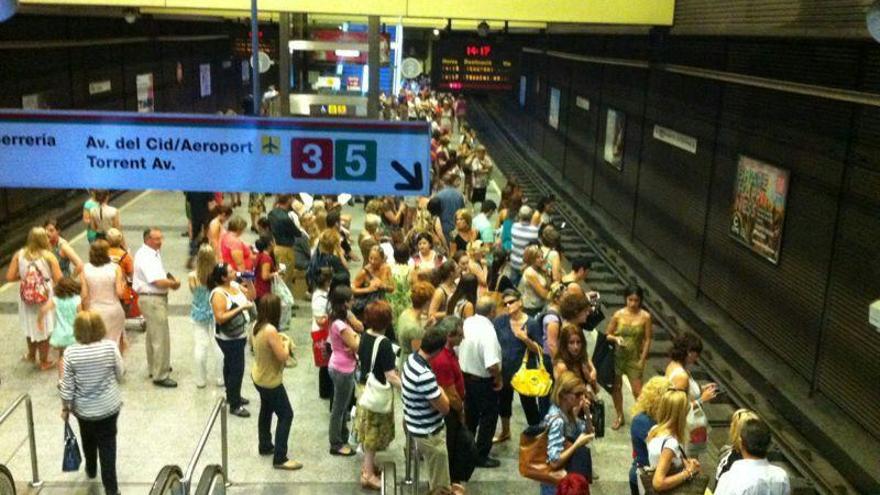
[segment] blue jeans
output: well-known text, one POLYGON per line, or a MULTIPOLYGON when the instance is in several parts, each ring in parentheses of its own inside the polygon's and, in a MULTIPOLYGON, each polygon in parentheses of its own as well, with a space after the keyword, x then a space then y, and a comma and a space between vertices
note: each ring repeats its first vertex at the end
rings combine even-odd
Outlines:
MULTIPOLYGON (((592 484, 592 463, 591 452, 587 446, 577 448, 570 458, 565 468, 570 473, 577 473, 583 475, 592 484)), ((556 495, 556 486, 541 483, 540 495, 556 495)))
POLYGON ((223 354, 223 375, 226 391, 227 402, 231 410, 236 409, 241 406, 241 388, 245 365, 245 348, 247 339, 241 338, 242 339, 226 340, 216 339, 217 342, 223 354))
POLYGON ((351 399, 355 388, 355 373, 344 373, 332 368, 327 368, 334 387, 329 428, 329 441, 331 449, 338 450, 348 444, 349 433, 347 423, 350 410, 351 399))

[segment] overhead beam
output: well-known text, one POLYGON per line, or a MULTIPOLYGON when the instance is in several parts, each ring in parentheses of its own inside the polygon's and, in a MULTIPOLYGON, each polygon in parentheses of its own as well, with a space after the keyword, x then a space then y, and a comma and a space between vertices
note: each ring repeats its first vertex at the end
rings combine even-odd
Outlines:
MULTIPOLYGON (((398 17, 431 19, 429 27, 439 27, 434 20, 456 19, 467 20, 476 23, 482 21, 509 21, 514 28, 516 22, 547 22, 628 25, 672 25, 676 0, 484 0, 477 2, 470 0, 449 0, 442 2, 432 0, 332 0, 260 0, 260 12, 292 12, 325 15, 369 16, 374 15, 391 17, 395 23, 398 17)), ((248 11, 250 0, 20 0, 23 5, 80 5, 180 9, 210 11, 248 11)))

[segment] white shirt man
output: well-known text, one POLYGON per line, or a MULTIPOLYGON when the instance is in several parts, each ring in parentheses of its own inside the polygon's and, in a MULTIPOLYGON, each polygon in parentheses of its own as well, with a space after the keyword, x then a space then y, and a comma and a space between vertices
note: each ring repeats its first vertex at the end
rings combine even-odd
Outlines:
POLYGON ((750 419, 743 424, 740 437, 741 441, 743 459, 734 462, 729 471, 722 475, 714 492, 715 495, 790 495, 791 491, 788 473, 780 467, 771 465, 766 458, 771 436, 768 426, 762 421, 758 419, 750 419))
POLYGON ((162 261, 160 251, 163 239, 162 232, 154 227, 144 231, 144 243, 137 251, 134 258, 133 288, 139 295, 139 307, 144 316, 146 336, 146 347, 148 367, 154 384, 161 387, 172 388, 177 386, 176 382, 170 378, 170 340, 167 311, 167 290, 177 290, 181 283, 166 271, 162 261))
POLYGON ((464 338, 459 347, 459 364, 465 377, 465 415, 468 428, 474 436, 478 454, 477 467, 496 467, 500 464, 498 460, 489 457, 498 416, 498 391, 502 388, 501 367, 501 347, 491 319, 494 315, 496 301, 489 297, 481 297, 477 302, 474 315, 464 321, 464 338))

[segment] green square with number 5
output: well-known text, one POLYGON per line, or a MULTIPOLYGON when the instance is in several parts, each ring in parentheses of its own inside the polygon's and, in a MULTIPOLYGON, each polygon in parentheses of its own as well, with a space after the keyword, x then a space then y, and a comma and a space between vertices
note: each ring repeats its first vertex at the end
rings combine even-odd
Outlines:
POLYGON ((335 179, 346 181, 375 181, 377 174, 377 145, 375 141, 347 140, 335 140, 335 179))

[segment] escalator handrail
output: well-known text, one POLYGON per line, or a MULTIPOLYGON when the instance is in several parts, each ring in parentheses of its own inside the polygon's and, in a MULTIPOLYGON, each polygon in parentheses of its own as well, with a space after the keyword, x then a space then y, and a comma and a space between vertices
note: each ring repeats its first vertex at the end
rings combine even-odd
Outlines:
POLYGON ((211 495, 212 493, 211 489, 213 485, 213 481, 219 476, 221 482, 225 484, 226 480, 225 477, 225 473, 222 467, 216 464, 212 464, 205 467, 200 478, 195 491, 195 495, 211 495))
POLYGON ((181 482, 183 475, 183 473, 179 466, 175 465, 165 465, 160 471, 150 490, 149 495, 170 495, 169 489, 171 484, 175 481, 181 482))
POLYGON ((33 487, 38 487, 42 485, 39 475, 36 447, 32 402, 29 394, 25 393, 18 396, 13 403, 4 410, 0 416, 0 426, 4 423, 23 402, 25 405, 28 437, 32 476, 32 480, 29 485, 33 487))
POLYGON ((0 479, 4 478, 8 481, 10 488, 11 486, 12 491, 9 495, 16 495, 16 489, 14 479, 11 472, 6 465, 0 464, 0 479))
POLYGON ((204 427, 199 441, 185 469, 182 482, 185 494, 190 494, 193 475, 211 432, 219 415, 221 421, 221 464, 224 476, 228 478, 227 422, 226 401, 224 397, 219 397, 204 427))

